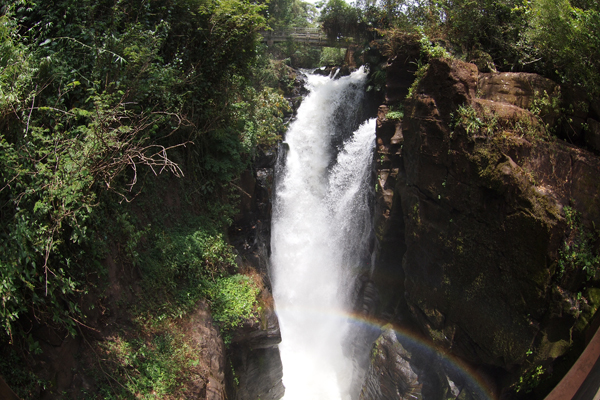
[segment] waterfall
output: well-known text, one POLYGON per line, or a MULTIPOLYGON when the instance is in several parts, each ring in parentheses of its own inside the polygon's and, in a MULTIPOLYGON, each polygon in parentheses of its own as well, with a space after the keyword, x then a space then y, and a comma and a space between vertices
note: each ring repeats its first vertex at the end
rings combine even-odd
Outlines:
POLYGON ((358 127, 360 112, 367 72, 361 69, 351 75, 336 80, 316 75, 308 75, 309 94, 299 108, 296 119, 285 136, 289 147, 277 173, 276 193, 273 212, 271 270, 276 310, 279 319, 282 337, 280 350, 283 366, 283 381, 286 388, 285 400, 325 400, 348 399, 353 362, 344 355, 343 343, 350 333, 346 319, 349 314, 353 279, 359 269, 366 268, 368 261, 368 240, 372 228, 369 201, 371 186, 371 170, 375 133, 375 120, 370 120, 358 127))

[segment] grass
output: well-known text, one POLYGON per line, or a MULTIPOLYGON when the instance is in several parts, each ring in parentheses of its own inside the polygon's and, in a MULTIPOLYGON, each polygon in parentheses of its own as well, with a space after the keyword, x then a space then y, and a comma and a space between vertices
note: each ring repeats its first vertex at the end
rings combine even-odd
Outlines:
POLYGON ((96 362, 91 373, 95 375, 99 390, 85 397, 89 399, 176 399, 183 398, 191 383, 206 380, 206 360, 201 359, 202 350, 198 345, 187 338, 181 324, 177 324, 171 319, 159 323, 155 320, 143 321, 138 317, 134 328, 117 333, 103 341, 94 345, 96 362))
MULTIPOLYGON (((234 249, 227 242, 224 232, 227 225, 227 212, 218 212, 219 205, 205 204, 201 212, 192 208, 195 203, 176 196, 185 192, 176 185, 167 195, 172 197, 166 201, 159 195, 148 196, 142 199, 145 203, 143 209, 151 209, 151 213, 142 214, 133 208, 130 217, 120 219, 117 227, 121 242, 118 265, 134 265, 141 276, 133 282, 120 282, 120 286, 135 285, 133 302, 119 306, 121 318, 131 322, 115 324, 103 341, 89 343, 85 373, 94 378, 98 388, 86 395, 90 399, 171 399, 190 398, 197 394, 198 386, 206 385, 211 361, 197 339, 192 339, 189 317, 203 302, 209 306, 214 321, 215 337, 200 340, 217 340, 217 331, 225 343, 231 339, 234 330, 247 319, 257 317, 260 311, 257 297, 262 287, 249 270, 239 274, 234 249), (177 207, 166 207, 165 203, 182 204, 177 207)), ((195 322, 208 329, 209 321, 195 322)))

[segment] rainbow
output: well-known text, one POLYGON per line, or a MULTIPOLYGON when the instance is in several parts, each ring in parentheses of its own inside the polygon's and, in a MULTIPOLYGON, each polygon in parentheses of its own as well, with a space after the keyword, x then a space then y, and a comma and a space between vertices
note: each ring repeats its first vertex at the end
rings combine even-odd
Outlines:
POLYGON ((441 356, 444 363, 458 372, 461 376, 468 384, 469 388, 477 393, 481 399, 490 400, 497 400, 499 397, 494 394, 490 384, 486 383, 486 378, 461 359, 441 349, 430 340, 422 335, 403 327, 357 313, 351 313, 339 310, 319 308, 297 307, 276 307, 277 314, 286 313, 299 313, 310 314, 314 319, 331 318, 339 320, 340 326, 345 323, 353 327, 353 331, 358 327, 365 329, 370 329, 380 331, 391 327, 397 335, 399 341, 404 345, 408 344, 412 347, 416 347, 420 350, 429 354, 441 356))

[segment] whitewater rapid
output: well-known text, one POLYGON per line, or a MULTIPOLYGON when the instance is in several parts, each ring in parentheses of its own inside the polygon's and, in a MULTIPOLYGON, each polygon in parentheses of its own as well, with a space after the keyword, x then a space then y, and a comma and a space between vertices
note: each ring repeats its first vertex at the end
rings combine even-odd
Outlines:
POLYGON ((368 258, 368 240, 372 230, 369 198, 372 192, 371 171, 375 134, 375 119, 369 120, 358 126, 367 74, 361 69, 348 76, 335 80, 324 76, 308 75, 308 86, 310 92, 298 110, 297 116, 286 134, 288 149, 277 173, 274 204, 271 246, 271 275, 276 309, 280 324, 282 341, 279 347, 283 366, 283 382, 286 389, 285 400, 337 400, 348 399, 352 373, 352 361, 345 356, 343 343, 351 334, 347 320, 354 277, 368 258))

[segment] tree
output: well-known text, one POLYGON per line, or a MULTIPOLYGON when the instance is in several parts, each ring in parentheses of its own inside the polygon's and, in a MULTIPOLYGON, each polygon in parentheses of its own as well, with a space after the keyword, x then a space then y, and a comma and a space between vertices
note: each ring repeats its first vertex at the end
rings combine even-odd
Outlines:
MULTIPOLYGON (((265 24, 261 6, 244 0, 199 0, 125 1, 26 0, 1 3, 4 16, 0 17, 0 235, 0 325, 9 335, 18 330, 19 318, 29 313, 42 322, 57 323, 72 329, 80 316, 77 300, 89 283, 88 274, 97 271, 102 252, 99 238, 106 228, 102 209, 124 199, 131 200, 139 183, 167 170, 181 177, 184 172, 193 180, 197 201, 221 206, 229 201, 227 187, 247 164, 258 141, 272 141, 281 127, 279 110, 285 108, 280 96, 252 88, 250 78, 260 30, 265 24), (107 189, 120 196, 106 195, 107 189), (264 119, 269 126, 259 125, 264 119)), ((220 226, 229 216, 224 212, 221 220, 213 223, 220 226)))
POLYGON ((597 2, 581 0, 572 3, 568 0, 534 0, 528 13, 531 17, 531 26, 526 32, 526 37, 538 50, 538 55, 548 64, 550 73, 554 72, 559 80, 583 87, 593 95, 600 95, 600 6, 597 2), (576 4, 586 8, 575 7, 576 4))
POLYGON ((352 7, 343 0, 329 0, 322 9, 319 21, 321 22, 323 30, 331 40, 337 40, 346 37, 351 37, 357 34, 359 30, 359 16, 356 8, 352 7))

